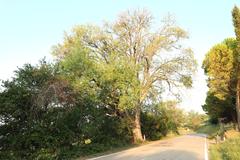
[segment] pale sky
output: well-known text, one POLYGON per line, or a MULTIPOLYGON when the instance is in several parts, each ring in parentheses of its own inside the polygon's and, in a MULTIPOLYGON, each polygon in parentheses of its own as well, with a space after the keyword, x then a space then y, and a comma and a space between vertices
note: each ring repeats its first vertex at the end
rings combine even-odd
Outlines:
POLYGON ((201 106, 204 103, 207 89, 204 74, 201 68, 202 61, 207 51, 215 44, 228 37, 234 37, 234 32, 231 17, 231 10, 235 4, 240 6, 239 0, 203 0, 199 1, 195 0, 110 0, 89 0, 85 1, 73 0, 43 0, 39 1, 29 0, 0 0, 0 79, 5 80, 13 76, 13 71, 17 69, 17 66, 21 67, 25 63, 37 63, 39 59, 46 57, 51 60, 51 47, 56 44, 62 41, 64 31, 69 32, 74 25, 90 23, 93 24, 101 24, 102 21, 113 21, 119 13, 128 9, 136 9, 140 8, 148 9, 153 15, 156 21, 160 21, 163 17, 169 13, 174 15, 179 25, 189 32, 190 37, 187 43, 193 50, 196 58, 199 65, 199 69, 195 76, 193 88, 183 93, 183 101, 180 106, 188 110, 202 111, 201 106))

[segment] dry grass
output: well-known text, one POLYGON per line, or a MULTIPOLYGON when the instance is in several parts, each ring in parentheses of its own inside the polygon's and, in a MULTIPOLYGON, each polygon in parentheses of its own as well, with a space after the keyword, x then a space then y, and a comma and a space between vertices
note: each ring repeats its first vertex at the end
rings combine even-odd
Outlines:
POLYGON ((230 138, 235 138, 240 137, 240 132, 239 132, 235 130, 231 129, 232 130, 228 130, 225 134, 227 139, 230 138))

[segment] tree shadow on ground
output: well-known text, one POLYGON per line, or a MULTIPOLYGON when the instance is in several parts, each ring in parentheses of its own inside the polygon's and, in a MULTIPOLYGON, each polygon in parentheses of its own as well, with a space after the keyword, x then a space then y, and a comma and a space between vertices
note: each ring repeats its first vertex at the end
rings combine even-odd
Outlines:
POLYGON ((161 151, 154 153, 152 151, 146 152, 148 153, 144 152, 139 153, 137 152, 129 154, 128 153, 124 153, 102 158, 105 160, 202 160, 198 155, 192 152, 190 152, 183 150, 178 150, 173 149, 169 150, 161 151))

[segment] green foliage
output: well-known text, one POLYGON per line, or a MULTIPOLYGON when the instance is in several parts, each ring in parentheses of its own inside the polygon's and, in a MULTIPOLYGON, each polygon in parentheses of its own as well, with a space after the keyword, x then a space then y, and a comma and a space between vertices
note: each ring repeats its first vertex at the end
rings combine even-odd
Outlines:
MULTIPOLYGON (((59 69, 57 64, 54 66, 43 61, 38 66, 26 65, 18 70, 16 75, 12 81, 6 81, 3 85, 4 89, 0 94, 1 110, 0 114, 2 122, 0 134, 3 137, 0 139, 1 145, 0 155, 6 159, 66 159, 77 156, 91 154, 108 150, 114 147, 119 147, 128 144, 132 141, 132 134, 130 130, 131 123, 128 118, 124 117, 114 109, 114 103, 110 103, 104 99, 110 92, 103 87, 112 87, 110 82, 99 85, 97 89, 92 87, 92 83, 88 83, 83 78, 80 88, 73 87, 78 79, 74 79, 70 76, 66 77, 66 68, 59 69), (102 92, 106 93, 104 97, 102 92)), ((153 110, 143 113, 143 129, 148 139, 158 139, 166 135, 169 131, 177 132, 177 128, 181 125, 183 116, 181 111, 175 107, 176 102, 167 102, 151 107, 145 107, 153 110)))
POLYGON ((208 92, 207 95, 207 99, 206 97, 205 103, 202 107, 204 111, 208 112, 207 113, 210 117, 210 122, 216 124, 218 123, 218 118, 222 118, 223 117, 227 118, 226 123, 227 121, 231 121, 235 122, 236 115, 235 108, 235 97, 233 97, 233 95, 230 97, 228 97, 224 100, 222 100, 213 95, 212 93, 208 92))
POLYGON ((71 157, 76 154, 80 154, 84 155, 106 150, 114 146, 120 146, 125 145, 131 142, 131 135, 128 129, 129 125, 127 121, 116 116, 113 117, 109 116, 110 111, 100 107, 101 98, 96 94, 92 94, 92 88, 90 84, 83 89, 75 91, 70 83, 71 77, 67 80, 62 72, 65 71, 59 69, 57 64, 54 66, 42 61, 39 65, 35 66, 30 65, 26 65, 18 70, 13 80, 4 82, 3 85, 3 90, 0 94, 0 114, 1 120, 0 133, 1 137, 0 142, 1 144, 0 155, 8 159, 65 159, 70 156, 71 157), (92 142, 89 144, 84 143, 88 138, 92 142), (91 148, 95 146, 95 151, 91 148), (69 151, 76 150, 75 153, 69 151))
POLYGON ((208 81, 208 85, 210 89, 209 91, 212 93, 217 97, 222 100, 224 100, 227 95, 230 91, 229 88, 231 80, 232 77, 233 79, 234 69, 234 58, 233 60, 234 55, 232 49, 224 43, 220 43, 222 44, 215 45, 207 54, 203 63, 203 67, 205 71, 205 72, 209 77, 208 81))
POLYGON ((235 5, 232 11, 232 15, 234 28, 237 41, 237 47, 238 56, 237 58, 239 63, 240 61, 239 62, 239 57, 240 41, 240 11, 238 7, 236 6, 235 5))

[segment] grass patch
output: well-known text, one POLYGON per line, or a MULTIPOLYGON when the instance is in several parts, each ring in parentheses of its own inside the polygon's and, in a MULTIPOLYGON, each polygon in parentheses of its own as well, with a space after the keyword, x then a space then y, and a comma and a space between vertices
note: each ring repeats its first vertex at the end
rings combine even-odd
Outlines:
POLYGON ((213 145, 210 146, 209 154, 210 158, 210 160, 236 160, 240 158, 240 136, 234 138, 228 139, 224 142, 219 144, 213 145))
POLYGON ((221 158, 222 160, 221 155, 219 151, 219 145, 211 145, 209 149, 209 159, 212 160, 221 160, 221 158))

